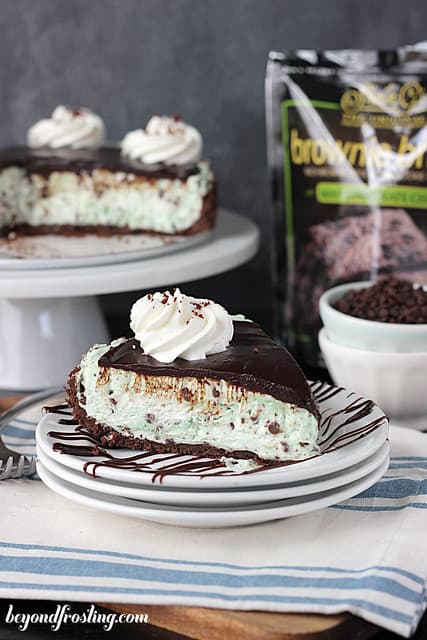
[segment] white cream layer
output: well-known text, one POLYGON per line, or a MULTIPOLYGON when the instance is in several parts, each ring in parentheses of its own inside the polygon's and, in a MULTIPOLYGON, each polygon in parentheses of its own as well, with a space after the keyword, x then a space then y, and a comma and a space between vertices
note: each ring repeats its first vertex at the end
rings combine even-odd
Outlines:
POLYGON ((213 178, 208 163, 202 161, 199 165, 200 172, 183 181, 175 179, 163 179, 147 180, 132 174, 95 169, 91 174, 78 175, 67 171, 55 171, 45 177, 37 174, 27 176, 23 168, 10 167, 0 171, 0 221, 1 225, 25 223, 32 226, 49 225, 107 225, 165 233, 176 233, 190 228, 200 217, 204 198, 208 192, 213 178))
POLYGON ((168 291, 151 293, 140 298, 132 307, 130 316, 131 320, 130 326, 145 353, 164 363, 171 363, 178 357, 188 360, 204 359, 208 355, 223 352, 228 347, 233 335, 233 322, 231 317, 222 306, 210 300, 195 298, 183 294, 179 289, 175 289, 172 293, 168 291))
POLYGON ((223 380, 145 376, 117 369, 101 369, 98 365, 99 358, 112 345, 95 345, 83 358, 77 381, 78 389, 81 382, 84 386, 84 392, 79 394, 79 400, 89 416, 121 433, 160 442, 172 441, 192 445, 207 444, 230 451, 237 450, 250 451, 265 459, 278 461, 297 460, 309 457, 316 453, 317 423, 315 417, 306 410, 278 400, 267 395, 241 389, 223 380))

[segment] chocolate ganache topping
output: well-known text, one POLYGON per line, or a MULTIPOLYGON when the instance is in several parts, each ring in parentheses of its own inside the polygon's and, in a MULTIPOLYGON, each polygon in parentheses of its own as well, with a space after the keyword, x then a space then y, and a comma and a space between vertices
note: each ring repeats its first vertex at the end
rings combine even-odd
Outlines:
POLYGON ((198 173, 199 169, 196 162, 179 165, 166 165, 161 163, 146 165, 122 155, 120 149, 112 146, 107 146, 96 149, 73 149, 64 147, 54 149, 46 147, 34 148, 21 146, 8 148, 0 151, 0 170, 13 166, 22 167, 29 174, 37 174, 46 176, 55 171, 68 171, 76 173, 90 173, 95 170, 103 169, 114 172, 122 172, 155 179, 167 178, 185 180, 190 176, 198 173))
POLYGON ((301 369, 286 349, 276 344, 254 322, 234 321, 234 336, 229 346, 222 352, 210 355, 203 359, 190 361, 179 358, 170 363, 163 363, 146 354, 136 339, 130 339, 110 349, 98 361, 100 367, 121 369, 149 375, 222 379, 251 391, 263 393, 303 408, 318 417, 318 411, 307 381, 301 369))

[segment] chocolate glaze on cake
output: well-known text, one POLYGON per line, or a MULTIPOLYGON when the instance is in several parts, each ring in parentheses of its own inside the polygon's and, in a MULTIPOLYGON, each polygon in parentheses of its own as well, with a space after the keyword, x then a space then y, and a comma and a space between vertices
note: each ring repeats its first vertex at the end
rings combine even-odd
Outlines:
POLYGON ((222 379, 251 391, 267 394, 283 402, 290 403, 305 409, 318 417, 318 412, 308 383, 301 369, 286 349, 274 343, 268 335, 254 322, 236 321, 234 325, 234 335, 229 347, 225 351, 209 356, 204 359, 190 361, 179 358, 169 364, 163 363, 144 353, 138 341, 133 338, 117 346, 113 347, 100 358, 98 363, 100 367, 121 369, 147 375, 222 379))
POLYGON ((94 170, 102 169, 114 172, 122 172, 155 180, 163 178, 185 180, 190 176, 198 173, 199 169, 197 163, 191 163, 183 165, 176 165, 154 164, 146 165, 122 155, 119 147, 103 147, 96 149, 80 149, 76 150, 68 148, 53 149, 49 148, 33 148, 21 146, 0 150, 0 170, 13 166, 24 168, 28 174, 37 174, 46 176, 55 171, 69 171, 75 173, 90 173, 94 170))

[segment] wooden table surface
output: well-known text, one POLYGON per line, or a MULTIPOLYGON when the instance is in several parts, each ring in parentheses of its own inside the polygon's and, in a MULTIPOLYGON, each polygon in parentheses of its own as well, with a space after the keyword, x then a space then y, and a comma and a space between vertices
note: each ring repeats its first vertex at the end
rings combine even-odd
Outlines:
MULTIPOLYGON (((134 625, 127 625, 126 637, 138 637, 127 633, 135 633, 145 640, 178 640, 184 636, 202 640, 290 640, 298 637, 298 640, 348 640, 352 638, 363 640, 378 633, 378 628, 358 618, 347 614, 331 616, 300 614, 273 613, 252 611, 248 612, 201 608, 197 607, 108 604, 100 603, 96 605, 118 612, 147 613, 151 624, 140 626, 134 631, 129 628, 134 625), (170 631, 159 636, 159 628, 170 631)), ((56 603, 35 601, 26 602, 10 600, 15 604, 15 611, 27 610, 31 612, 38 611, 44 606, 48 610, 53 610, 56 603)), ((87 638, 85 626, 91 638, 95 638, 93 625, 78 625, 80 635, 65 636, 65 629, 60 635, 54 634, 59 639, 69 637, 87 638)), ((0 411, 10 407, 23 396, 0 397, 0 411)), ((0 613, 0 638, 7 640, 16 636, 6 635, 12 631, 10 625, 2 625, 3 619, 0 613)), ((88 603, 71 603, 73 607, 87 608, 88 603)), ((42 637, 37 635, 30 636, 27 630, 25 634, 26 640, 42 637)), ((37 627, 32 633, 40 632, 42 627, 37 627)), ((0 610, 8 604, 3 600, 0 610)), ((109 632, 109 639, 113 640, 114 636, 109 632)))

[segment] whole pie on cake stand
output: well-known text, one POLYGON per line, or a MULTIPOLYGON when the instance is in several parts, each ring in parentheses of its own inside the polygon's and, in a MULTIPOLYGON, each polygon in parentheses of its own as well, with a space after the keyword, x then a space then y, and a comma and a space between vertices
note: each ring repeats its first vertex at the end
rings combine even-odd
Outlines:
POLYGON ((250 260, 257 252, 260 233, 253 223, 234 213, 215 209, 215 180, 207 161, 200 160, 201 140, 198 131, 176 118, 153 117, 145 128, 128 133, 124 138, 120 149, 103 146, 103 124, 96 115, 85 109, 69 109, 61 107, 52 114, 52 118, 40 121, 29 131, 28 146, 0 151, 0 229, 5 239, 0 241, 0 389, 28 391, 64 383, 69 369, 92 343, 109 341, 108 332, 97 301, 96 295, 145 289, 200 279, 230 270, 250 260))

